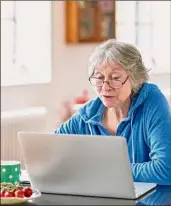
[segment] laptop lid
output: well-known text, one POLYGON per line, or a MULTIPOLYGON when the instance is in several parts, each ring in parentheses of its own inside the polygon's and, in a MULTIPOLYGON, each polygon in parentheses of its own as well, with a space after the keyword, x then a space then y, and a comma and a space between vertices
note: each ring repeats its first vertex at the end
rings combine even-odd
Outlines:
POLYGON ((92 196, 125 198, 132 199, 136 198, 131 171, 129 163, 127 147, 126 141, 124 137, 112 136, 98 136, 76 135, 66 135, 46 134, 27 132, 18 132, 18 138, 24 158, 25 165, 30 177, 32 186, 39 189, 41 192, 50 193, 82 195, 92 196))

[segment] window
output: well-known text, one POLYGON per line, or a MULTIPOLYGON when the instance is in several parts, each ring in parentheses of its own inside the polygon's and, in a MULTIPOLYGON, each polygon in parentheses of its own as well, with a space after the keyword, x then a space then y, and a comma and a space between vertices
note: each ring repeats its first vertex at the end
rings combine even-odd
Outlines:
POLYGON ((1 1, 1 85, 6 86, 26 84, 42 83, 46 83, 51 81, 51 1, 1 1))
POLYGON ((170 19, 170 1, 116 1, 116 38, 119 40, 134 44, 138 47, 142 54, 146 66, 152 69, 152 73, 170 73, 170 28, 171 24, 170 19))

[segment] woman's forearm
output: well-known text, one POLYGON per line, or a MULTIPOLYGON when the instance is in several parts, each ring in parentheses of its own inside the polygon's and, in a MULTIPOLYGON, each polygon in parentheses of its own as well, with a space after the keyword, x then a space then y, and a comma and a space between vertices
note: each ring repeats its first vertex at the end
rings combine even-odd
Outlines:
POLYGON ((152 161, 141 163, 132 163, 131 166, 132 170, 133 178, 135 182, 149 182, 158 184, 163 185, 171 185, 171 165, 167 164, 165 161, 161 160, 152 160, 152 161))

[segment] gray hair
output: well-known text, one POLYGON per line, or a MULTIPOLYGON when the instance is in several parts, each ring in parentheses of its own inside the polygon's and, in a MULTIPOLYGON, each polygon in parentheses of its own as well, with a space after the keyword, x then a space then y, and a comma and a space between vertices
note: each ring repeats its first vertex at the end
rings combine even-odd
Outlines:
POLYGON ((111 66, 112 68, 112 64, 115 62, 119 64, 129 73, 132 86, 133 93, 136 93, 141 87, 143 83, 147 81, 149 77, 148 75, 148 71, 144 65, 143 61, 142 63, 142 58, 140 53, 136 47, 130 44, 118 41, 114 39, 110 39, 97 46, 95 49, 92 53, 89 58, 88 67, 88 73, 90 78, 93 74, 97 65, 104 66, 111 66))

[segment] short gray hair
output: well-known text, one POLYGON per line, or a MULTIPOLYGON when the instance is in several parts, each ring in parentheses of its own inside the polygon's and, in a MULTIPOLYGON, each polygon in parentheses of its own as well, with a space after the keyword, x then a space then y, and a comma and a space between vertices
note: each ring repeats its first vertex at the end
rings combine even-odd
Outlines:
POLYGON ((141 87, 143 83, 147 81, 149 77, 148 75, 148 71, 143 62, 142 63, 142 58, 140 53, 136 47, 131 44, 126 43, 118 41, 114 39, 110 39, 98 45, 92 53, 89 58, 88 67, 88 71, 89 77, 92 76, 97 65, 106 66, 112 66, 112 62, 113 64, 115 62, 119 64, 129 73, 133 92, 136 93, 141 87))

